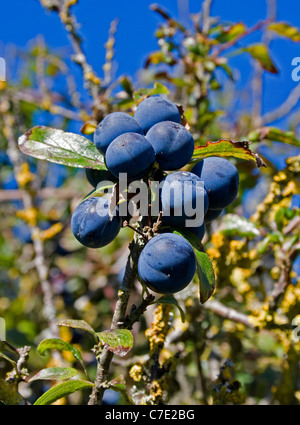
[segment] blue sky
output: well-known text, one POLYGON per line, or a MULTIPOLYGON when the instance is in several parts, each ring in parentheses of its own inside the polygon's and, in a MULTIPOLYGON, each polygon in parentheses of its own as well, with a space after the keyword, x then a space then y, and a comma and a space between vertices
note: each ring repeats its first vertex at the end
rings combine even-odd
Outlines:
MULTIPOLYGON (((84 48, 91 63, 98 74, 102 76, 102 67, 104 59, 104 44, 107 38, 110 23, 115 17, 120 19, 116 40, 116 59, 118 63, 117 76, 124 73, 134 76, 137 69, 143 65, 146 54, 157 48, 154 32, 161 19, 154 13, 149 10, 149 6, 154 1, 144 0, 112 0, 108 1, 94 0, 79 0, 79 4, 74 7, 78 20, 82 24, 81 31, 84 36, 84 48)), ((48 44, 54 48, 59 49, 69 46, 67 35, 56 14, 47 12, 43 9, 38 0, 13 0, 1 3, 0 39, 3 45, 11 43, 24 48, 38 34, 43 34, 48 44)), ((300 43, 294 43, 286 39, 276 38, 272 43, 272 57, 279 70, 279 75, 265 74, 264 111, 269 111, 284 101, 289 93, 296 85, 291 76, 292 69, 291 62, 295 56, 300 56, 300 43)), ((249 2, 237 0, 214 0, 212 8, 212 14, 230 22, 243 21, 249 26, 253 25, 260 19, 264 19, 266 12, 266 2, 262 0, 253 0, 249 2)), ((278 20, 291 22, 295 26, 299 25, 299 0, 278 0, 278 20)), ((251 71, 247 55, 243 55, 232 60, 233 65, 237 68, 239 76, 239 87, 245 87, 249 81, 251 71)), ((179 0, 163 0, 158 2, 176 17, 180 16, 186 20, 186 14, 177 6, 185 2, 179 0)), ((189 7, 192 14, 200 11, 202 0, 189 0, 189 7)), ((252 42, 259 41, 257 37, 253 36, 244 41, 252 42)), ((280 123, 283 127, 285 122, 280 123)))

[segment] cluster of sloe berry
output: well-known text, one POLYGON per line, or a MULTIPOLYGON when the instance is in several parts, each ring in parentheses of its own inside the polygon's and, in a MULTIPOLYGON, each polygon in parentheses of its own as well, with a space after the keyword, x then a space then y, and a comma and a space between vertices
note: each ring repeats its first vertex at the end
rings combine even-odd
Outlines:
MULTIPOLYGON (((208 157, 197 163, 191 171, 176 171, 187 165, 191 159, 194 151, 194 141, 191 133, 181 124, 181 115, 177 106, 169 100, 160 96, 150 96, 139 104, 133 116, 122 112, 114 112, 106 116, 97 127, 94 136, 94 144, 104 157, 108 171, 87 169, 87 178, 95 188, 100 181, 107 180, 116 182, 121 173, 126 173, 128 181, 140 180, 149 175, 154 165, 165 172, 160 183, 159 199, 163 222, 166 230, 150 239, 141 252, 138 262, 138 270, 141 281, 156 292, 166 294, 178 292, 188 285, 194 276, 196 268, 196 257, 191 244, 182 236, 172 233, 172 229, 185 228, 188 217, 185 213, 187 203, 194 205, 201 197, 202 209, 202 218, 195 227, 188 227, 187 229, 202 240, 205 230, 204 225, 219 216, 225 208, 233 202, 238 192, 239 177, 236 167, 228 160, 218 157, 208 157), (182 214, 177 215, 178 208, 181 208, 182 214), (187 186, 191 190, 184 190, 187 186)), ((107 197, 89 197, 77 206, 72 216, 71 225, 75 237, 84 245, 91 248, 103 247, 112 241, 118 234, 125 218, 120 216, 117 204, 113 209, 107 197)))

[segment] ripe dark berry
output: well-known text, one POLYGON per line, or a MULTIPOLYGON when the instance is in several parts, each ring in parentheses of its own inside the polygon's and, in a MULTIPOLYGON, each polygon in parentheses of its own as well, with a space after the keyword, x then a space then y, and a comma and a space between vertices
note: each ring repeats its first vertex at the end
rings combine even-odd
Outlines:
POLYGON ((190 160, 194 151, 194 140, 190 132, 187 130, 180 124, 169 121, 165 121, 157 124, 150 128, 146 135, 146 137, 152 145, 156 154, 156 160, 161 169, 169 171, 179 169, 186 165, 190 160))
POLYGON ((149 129, 156 124, 163 121, 170 121, 178 123, 182 122, 181 121, 181 116, 179 111, 177 107, 174 103, 167 99, 163 97, 159 96, 150 96, 141 102, 138 106, 135 112, 134 116, 135 118, 143 129, 145 134, 146 134, 149 129))
POLYGON ((171 294, 180 291, 186 287, 193 278, 196 268, 196 260, 194 252, 190 244, 182 237, 178 235, 170 233, 167 233, 156 236, 148 242, 142 251, 138 261, 138 270, 141 280, 151 289, 156 292, 164 294, 171 294))
POLYGON ((226 159, 218 157, 208 157, 199 162, 193 167, 192 172, 199 176, 204 182, 206 191, 207 191, 209 199, 209 209, 222 209, 230 205, 234 201, 238 194, 239 176, 237 168, 232 163, 226 159))
POLYGON ((108 199, 101 197, 93 197, 85 200, 77 206, 72 215, 71 222, 71 227, 74 235, 82 245, 92 248, 100 248, 110 243, 118 234, 121 227, 121 221, 117 214, 117 210, 114 210, 112 217, 109 210, 110 203, 108 199))
POLYGON ((116 138, 109 146, 106 153, 106 163, 109 170, 113 174, 118 178, 120 173, 127 173, 127 177, 132 180, 144 177, 155 162, 155 153, 153 148, 149 141, 142 135, 135 133, 125 133, 116 138))
POLYGON ((104 155, 108 147, 112 141, 122 134, 129 132, 143 134, 143 130, 135 119, 130 115, 123 112, 113 112, 105 117, 98 125, 94 134, 94 143, 98 150, 104 155))
POLYGON ((186 229, 190 231, 191 231, 201 242, 203 238, 205 233, 205 227, 204 222, 201 226, 197 227, 187 227, 186 229))
POLYGON ((204 216, 208 208, 208 196, 204 187, 204 183, 199 177, 192 173, 184 171, 180 171, 169 174, 162 182, 162 188, 160 194, 162 213, 163 211, 163 221, 173 226, 186 227, 186 220, 193 220, 195 213, 189 212, 188 208, 193 209, 198 208, 197 214, 198 224, 195 223, 194 227, 199 227, 203 222, 204 216))
POLYGON ((208 209, 208 210, 205 215, 204 219, 205 223, 209 223, 216 219, 217 218, 221 215, 223 210, 222 209, 218 210, 208 209))

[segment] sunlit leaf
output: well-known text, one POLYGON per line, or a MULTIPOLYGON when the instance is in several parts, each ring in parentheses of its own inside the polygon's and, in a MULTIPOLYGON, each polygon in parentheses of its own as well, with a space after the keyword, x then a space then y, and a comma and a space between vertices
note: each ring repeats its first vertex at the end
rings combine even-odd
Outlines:
POLYGON ((271 127, 263 127, 251 132, 248 136, 250 141, 257 142, 264 140, 276 141, 300 147, 300 141, 299 139, 295 137, 294 133, 290 131, 283 131, 277 128, 271 127))
POLYGON ((81 127, 80 131, 81 133, 86 135, 90 135, 94 133, 97 127, 95 124, 90 123, 86 123, 81 127))
POLYGON ((253 58, 259 62, 263 69, 276 74, 278 73, 278 71, 270 56, 268 49, 265 45, 261 43, 257 43, 242 49, 241 50, 241 51, 248 52, 253 58))
POLYGON ((88 332, 94 335, 94 336, 97 341, 97 335, 93 328, 86 322, 82 320, 64 319, 65 320, 60 320, 58 323, 59 326, 64 326, 83 330, 88 332))
POLYGON ((167 87, 160 83, 156 82, 153 88, 145 89, 141 89, 135 92, 134 93, 134 99, 137 101, 141 101, 146 97, 154 95, 167 94, 169 94, 169 91, 167 87))
POLYGON ((246 27, 244 23, 240 22, 239 22, 226 29, 223 28, 222 31, 216 38, 220 43, 225 43, 233 40, 240 35, 244 34, 246 30, 246 27))
POLYGON ((93 143, 81 135, 65 132, 61 130, 43 126, 37 126, 28 131, 18 139, 19 148, 24 154, 32 156, 36 158, 72 167, 85 168, 106 169, 103 156, 98 151, 93 143))
POLYGON ((260 235, 260 231, 254 223, 250 221, 245 218, 235 214, 226 214, 223 219, 220 231, 223 234, 227 236, 236 236, 252 238, 260 235))
POLYGON ((280 232, 274 232, 269 234, 258 244, 257 249, 258 254, 264 254, 267 250, 270 244, 274 243, 278 243, 282 241, 282 234, 281 236, 280 232))
POLYGON ((249 148, 250 142, 245 141, 241 142, 234 142, 227 140, 220 140, 216 142, 207 142, 206 145, 196 147, 193 154, 192 158, 192 162, 195 162, 204 158, 212 156, 230 157, 234 157, 247 160, 256 161, 257 166, 261 166, 258 159, 258 155, 252 152, 249 148))
POLYGON ((28 382, 30 382, 38 380, 67 380, 77 375, 78 371, 77 370, 73 368, 63 367, 52 367, 50 368, 46 368, 41 370, 35 375, 31 378, 30 378, 28 382))
POLYGON ((126 355, 132 348, 134 342, 132 333, 126 329, 117 329, 113 330, 109 330, 97 333, 97 335, 102 343, 103 343, 105 348, 117 355, 122 357, 126 355))
POLYGON ((274 22, 270 24, 269 23, 268 29, 273 31, 280 35, 288 38, 292 40, 292 41, 299 42, 300 40, 300 33, 298 28, 294 27, 287 23, 283 22, 274 22))
POLYGON ((82 380, 71 380, 60 384, 50 389, 39 398, 35 401, 34 405, 49 405, 62 398, 79 390, 88 389, 93 388, 94 384, 90 382, 82 380))

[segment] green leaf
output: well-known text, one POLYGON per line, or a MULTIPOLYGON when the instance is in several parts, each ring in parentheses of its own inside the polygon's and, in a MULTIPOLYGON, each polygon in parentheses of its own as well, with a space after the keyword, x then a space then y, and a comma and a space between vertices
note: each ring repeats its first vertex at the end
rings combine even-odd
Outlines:
POLYGON ((168 88, 164 85, 156 82, 153 88, 145 89, 139 89, 138 91, 134 92, 134 98, 136 101, 140 101, 149 96, 163 94, 169 94, 169 92, 168 88))
POLYGON ((184 324, 185 320, 185 314, 183 310, 178 303, 178 302, 172 294, 168 294, 170 295, 166 295, 154 301, 153 304, 171 304, 175 306, 179 311, 180 312, 181 320, 184 324))
POLYGON ((43 126, 37 126, 28 131, 19 138, 18 142, 20 150, 25 154, 40 159, 73 167, 85 168, 106 169, 103 156, 98 151, 93 143, 81 135, 65 132, 61 130, 43 126))
POLYGON ((0 352, 0 357, 4 359, 10 363, 11 363, 12 366, 16 367, 16 362, 9 357, 4 354, 5 353, 0 352))
MULTIPOLYGON (((186 229, 180 229, 180 232, 177 229, 172 232, 186 238, 192 246, 194 250, 196 258, 197 273, 199 280, 200 302, 203 303, 209 299, 213 293, 215 288, 215 276, 213 268, 211 261, 205 252, 202 244, 196 236, 192 233, 186 229)), ((172 296, 177 304, 177 307, 180 308, 180 307, 174 297, 172 296)), ((157 300, 158 303, 161 299, 157 300)))
POLYGON ((18 385, 14 382, 8 382, 1 378, 0 379, 0 402, 4 403, 6 405, 15 405, 24 404, 23 400, 21 396, 18 392, 18 385))
POLYGON ((179 230, 177 229, 172 229, 172 233, 179 235, 183 237, 188 240, 189 243, 196 249, 202 251, 204 251, 204 249, 203 245, 197 236, 190 231, 189 232, 188 228, 183 229, 183 228, 179 230))
POLYGON ((244 34, 246 30, 246 27, 244 23, 240 22, 231 26, 230 28, 226 29, 223 28, 222 31, 216 38, 220 43, 226 43, 233 40, 240 35, 244 34))
POLYGON ((41 342, 37 348, 37 352, 41 355, 44 355, 47 350, 53 349, 61 351, 64 351, 71 352, 75 358, 77 360, 80 362, 86 374, 88 374, 87 373, 83 359, 81 354, 79 350, 71 344, 64 341, 60 339, 54 338, 50 338, 52 339, 46 339, 41 342))
POLYGON ((167 87, 161 83, 157 82, 154 84, 154 88, 152 90, 150 95, 155 95, 164 94, 168 95, 169 93, 169 91, 167 87))
POLYGON ((214 271, 213 266, 210 259, 206 253, 195 250, 197 270, 197 273, 199 280, 200 303, 202 304, 206 302, 213 294, 215 289, 215 284, 216 284, 214 271))
POLYGON ((248 52, 253 58, 259 62, 263 69, 275 74, 279 73, 271 58, 268 49, 265 45, 261 43, 257 43, 242 49, 241 50, 241 51, 246 52, 248 52))
POLYGON ((242 159, 255 161, 259 167, 258 160, 258 155, 252 152, 249 148, 250 143, 246 141, 240 142, 234 142, 227 140, 220 140, 216 142, 207 142, 206 145, 196 147, 193 154, 192 159, 193 163, 204 158, 212 156, 230 157, 234 157, 242 159))
POLYGON ((28 382, 30 382, 38 380, 67 380, 77 375, 78 374, 77 370, 73 368, 63 367, 50 367, 52 368, 47 368, 43 369, 31 378, 30 378, 28 382))
POLYGON ((271 127, 263 127, 251 132, 248 136, 250 141, 257 142, 264 140, 276 141, 300 147, 300 141, 299 139, 295 137, 294 133, 290 131, 283 131, 277 128, 271 127))
POLYGON ((275 23, 271 23, 268 27, 268 30, 271 30, 282 36, 286 37, 290 39, 295 42, 299 42, 300 40, 300 33, 298 28, 294 27, 287 23, 283 22, 273 22, 275 23))
POLYGON ((82 380, 71 380, 66 382, 59 384, 53 387, 43 394, 39 399, 35 401, 34 405, 49 405, 62 398, 79 390, 91 388, 95 385, 90 382, 82 380))
POLYGON ((227 65, 229 64, 223 63, 221 63, 217 65, 218 67, 223 69, 231 80, 233 81, 234 79, 233 74, 231 68, 227 65))
POLYGON ((93 328, 86 322, 82 320, 64 319, 65 320, 60 320, 58 323, 59 326, 64 326, 69 327, 86 331, 90 333, 94 336, 96 341, 97 341, 97 335, 93 328))
POLYGON ((105 348, 117 355, 122 357, 126 355, 132 349, 134 340, 132 334, 129 330, 125 329, 116 329, 114 330, 109 330, 97 333, 97 335, 102 343, 103 343, 105 348))
POLYGON ((122 86, 125 91, 130 97, 131 98, 133 97, 134 89, 132 82, 129 78, 125 76, 125 77, 122 78, 121 83, 122 86))
POLYGON ((237 236, 251 238, 255 237, 260 235, 260 232, 256 225, 252 222, 243 217, 233 214, 226 214, 223 219, 220 231, 223 235, 230 236, 237 236))
POLYGON ((117 391, 126 391, 126 384, 125 379, 123 375, 121 375, 117 377, 108 382, 109 387, 117 391))
POLYGON ((134 404, 133 400, 131 399, 126 390, 126 384, 125 379, 123 375, 120 376, 113 379, 107 383, 107 387, 112 390, 120 392, 123 396, 126 401, 130 404, 134 404))
POLYGON ((269 234, 258 244, 257 249, 259 255, 264 254, 271 243, 278 243, 282 242, 282 235, 279 233, 281 232, 274 232, 270 234, 269 234))

